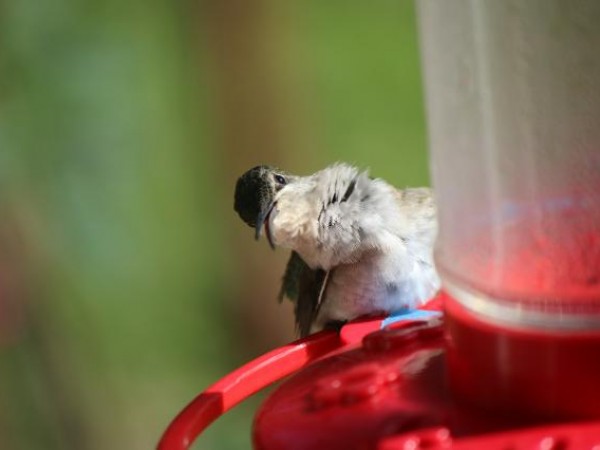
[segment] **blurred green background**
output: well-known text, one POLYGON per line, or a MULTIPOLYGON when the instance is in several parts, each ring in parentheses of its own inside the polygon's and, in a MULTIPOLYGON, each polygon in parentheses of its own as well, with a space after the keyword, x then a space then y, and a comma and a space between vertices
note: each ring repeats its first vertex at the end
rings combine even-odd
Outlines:
MULTIPOLYGON (((0 5, 0 449, 152 449, 171 418, 199 391, 241 363, 293 338, 292 307, 275 302, 287 252, 270 250, 264 241, 258 243, 232 210, 234 180, 253 164, 268 163, 304 175, 337 160, 352 162, 401 187, 428 183, 414 4, 405 0, 344 1, 214 0, 199 1, 136 0, 1 0, 0 5)), ((195 449, 249 449, 251 419, 260 395, 224 417, 200 439, 195 449)))

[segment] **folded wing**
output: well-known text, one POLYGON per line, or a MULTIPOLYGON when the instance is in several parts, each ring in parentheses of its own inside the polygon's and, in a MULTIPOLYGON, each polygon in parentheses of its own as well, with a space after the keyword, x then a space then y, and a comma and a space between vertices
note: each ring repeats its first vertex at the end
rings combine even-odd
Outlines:
POLYGON ((294 250, 292 251, 286 267, 282 282, 282 286, 278 297, 281 302, 285 296, 295 303, 295 317, 296 327, 301 338, 309 334, 311 326, 317 315, 321 300, 324 296, 327 280, 327 272, 320 269, 311 269, 294 250))

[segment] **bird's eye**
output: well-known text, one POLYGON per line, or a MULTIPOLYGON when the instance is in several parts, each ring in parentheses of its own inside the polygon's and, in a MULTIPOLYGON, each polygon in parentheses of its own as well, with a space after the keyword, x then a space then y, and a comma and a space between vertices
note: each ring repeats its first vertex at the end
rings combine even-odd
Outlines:
POLYGON ((281 185, 285 185, 286 184, 286 180, 282 175, 276 174, 274 176, 275 181, 279 184, 281 185))

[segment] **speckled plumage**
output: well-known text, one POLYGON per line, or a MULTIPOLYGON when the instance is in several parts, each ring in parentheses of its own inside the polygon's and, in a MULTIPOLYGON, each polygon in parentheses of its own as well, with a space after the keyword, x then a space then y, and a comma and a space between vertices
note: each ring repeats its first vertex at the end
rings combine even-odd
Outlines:
POLYGON ((439 289, 439 279, 433 265, 433 244, 437 230, 435 208, 430 189, 424 188, 397 190, 381 179, 370 179, 368 174, 346 164, 337 163, 310 176, 290 178, 290 182, 273 193, 266 216, 268 237, 276 245, 294 250, 284 277, 282 292, 296 301, 296 319, 301 335, 321 329, 331 322, 347 321, 362 315, 395 311, 419 306, 439 289))

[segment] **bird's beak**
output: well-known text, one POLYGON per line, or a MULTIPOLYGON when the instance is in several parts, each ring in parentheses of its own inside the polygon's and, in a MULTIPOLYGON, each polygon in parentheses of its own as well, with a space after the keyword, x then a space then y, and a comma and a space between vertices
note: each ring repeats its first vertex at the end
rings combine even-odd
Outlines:
POLYGON ((256 224, 256 228, 255 239, 258 240, 261 234, 263 226, 264 224, 265 232, 266 236, 270 246, 273 249, 275 249, 270 230, 269 221, 269 217, 276 203, 277 202, 269 202, 265 207, 261 209, 257 217, 256 224))

